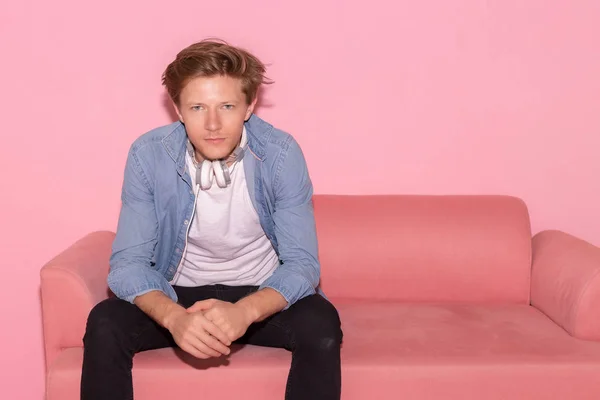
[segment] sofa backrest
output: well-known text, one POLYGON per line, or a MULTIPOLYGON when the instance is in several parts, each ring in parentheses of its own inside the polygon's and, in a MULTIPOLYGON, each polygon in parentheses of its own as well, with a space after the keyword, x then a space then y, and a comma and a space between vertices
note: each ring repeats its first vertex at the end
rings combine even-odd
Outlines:
POLYGON ((471 302, 528 303, 530 290, 531 244, 531 230, 527 207, 522 200, 507 196, 436 196, 402 195, 368 196, 314 195, 314 202, 321 266, 321 285, 327 297, 334 299, 360 299, 426 302, 471 302))

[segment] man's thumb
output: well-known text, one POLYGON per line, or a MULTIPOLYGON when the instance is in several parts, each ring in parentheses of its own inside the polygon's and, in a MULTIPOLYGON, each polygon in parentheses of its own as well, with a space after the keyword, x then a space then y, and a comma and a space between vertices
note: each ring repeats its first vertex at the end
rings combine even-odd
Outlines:
POLYGON ((207 310, 213 307, 216 300, 212 299, 208 299, 208 300, 199 301, 193 304, 191 307, 187 308, 187 311, 190 313, 207 310))

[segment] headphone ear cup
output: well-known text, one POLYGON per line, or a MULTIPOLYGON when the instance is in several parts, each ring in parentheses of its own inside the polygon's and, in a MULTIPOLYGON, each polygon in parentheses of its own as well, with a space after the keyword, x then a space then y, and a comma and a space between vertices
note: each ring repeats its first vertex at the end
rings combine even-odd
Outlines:
POLYGON ((213 167, 214 175, 218 185, 221 188, 226 188, 230 182, 230 178, 228 168, 225 161, 216 160, 212 163, 213 167))
POLYGON ((208 161, 209 160, 205 160, 199 165, 200 171, 200 181, 198 182, 203 190, 209 190, 212 185, 213 167, 212 162, 208 161))

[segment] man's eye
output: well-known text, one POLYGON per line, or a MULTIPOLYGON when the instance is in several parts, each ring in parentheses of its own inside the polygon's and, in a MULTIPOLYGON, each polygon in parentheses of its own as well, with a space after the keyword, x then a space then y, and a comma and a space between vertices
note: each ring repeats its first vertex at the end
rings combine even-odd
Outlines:
POLYGON ((194 111, 197 111, 201 109, 201 106, 193 106, 190 108, 194 111))
POLYGON ((228 110, 233 109, 234 107, 234 105, 228 104, 223 106, 225 107, 224 108, 228 110))

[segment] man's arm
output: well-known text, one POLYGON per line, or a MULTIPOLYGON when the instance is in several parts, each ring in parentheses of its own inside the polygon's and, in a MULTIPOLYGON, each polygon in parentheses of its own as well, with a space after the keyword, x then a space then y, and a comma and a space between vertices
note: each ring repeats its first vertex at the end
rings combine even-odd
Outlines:
POLYGON ((159 291, 151 291, 135 298, 133 303, 136 305, 147 315, 160 325, 168 329, 169 329, 173 326, 173 322, 181 312, 185 312, 185 310, 182 306, 175 302, 163 293, 159 291))
POLYGON ((251 323, 259 322, 276 313, 284 309, 287 305, 286 299, 278 292, 270 288, 265 288, 239 300, 236 304, 243 309, 248 316, 251 323))
POLYGON ((280 293, 286 300, 285 310, 302 298, 316 293, 316 289, 320 280, 320 264, 318 258, 318 247, 312 199, 313 188, 304 156, 297 142, 290 136, 288 140, 288 147, 287 152, 276 169, 280 171, 273 188, 275 197, 273 217, 280 258, 283 263, 274 272, 260 287, 261 291, 266 288, 270 288, 280 293))
POLYGON ((153 177, 147 175, 147 170, 139 157, 139 146, 134 143, 129 152, 126 163, 124 174, 121 197, 122 202, 115 239, 112 246, 112 253, 110 259, 110 271, 108 277, 108 285, 113 293, 118 297, 132 303, 136 297, 149 292, 158 290, 164 293, 174 301, 177 301, 177 296, 173 289, 164 276, 150 266, 158 239, 158 222, 155 209, 152 183, 153 177))

